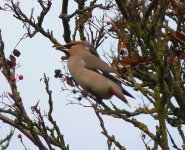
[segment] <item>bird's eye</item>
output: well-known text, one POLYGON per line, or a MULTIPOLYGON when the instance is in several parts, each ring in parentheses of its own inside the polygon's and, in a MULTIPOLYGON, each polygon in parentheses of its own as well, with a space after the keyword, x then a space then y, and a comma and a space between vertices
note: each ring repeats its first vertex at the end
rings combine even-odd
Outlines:
POLYGON ((69 49, 74 46, 70 45, 66 45, 65 47, 69 49))

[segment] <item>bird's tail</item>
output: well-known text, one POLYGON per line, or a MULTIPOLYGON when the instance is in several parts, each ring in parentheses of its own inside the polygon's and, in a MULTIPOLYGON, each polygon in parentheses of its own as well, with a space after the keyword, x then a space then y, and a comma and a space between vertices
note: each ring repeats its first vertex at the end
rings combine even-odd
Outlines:
POLYGON ((122 90, 123 94, 132 98, 134 98, 131 94, 122 87, 122 90))
POLYGON ((130 104, 129 103, 126 99, 124 95, 121 93, 112 88, 110 90, 112 93, 114 95, 125 103, 131 108, 130 104))

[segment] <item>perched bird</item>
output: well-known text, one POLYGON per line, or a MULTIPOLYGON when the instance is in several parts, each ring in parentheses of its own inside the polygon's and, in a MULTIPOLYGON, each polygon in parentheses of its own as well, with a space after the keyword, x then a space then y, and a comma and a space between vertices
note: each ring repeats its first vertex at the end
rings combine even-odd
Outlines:
POLYGON ((109 99, 114 95, 121 100, 130 106, 124 95, 134 98, 134 97, 121 86, 121 81, 115 75, 114 71, 108 64, 98 57, 90 53, 90 52, 93 48, 93 47, 89 42, 85 41, 76 41, 68 43, 65 45, 56 45, 56 49, 61 51, 65 53, 67 57, 68 61, 68 67, 71 75, 75 81, 76 82, 84 89, 91 94, 96 97, 96 101, 100 103, 103 99, 109 99))

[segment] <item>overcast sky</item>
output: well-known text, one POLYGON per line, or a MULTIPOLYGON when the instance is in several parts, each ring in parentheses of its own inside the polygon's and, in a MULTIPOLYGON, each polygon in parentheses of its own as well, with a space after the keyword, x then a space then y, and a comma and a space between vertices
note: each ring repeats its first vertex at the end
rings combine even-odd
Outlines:
MULTIPOLYGON (((66 105, 68 100, 72 99, 73 95, 66 97, 70 92, 62 92, 61 89, 62 85, 59 80, 54 78, 54 70, 62 68, 60 57, 64 54, 53 49, 50 41, 38 33, 34 38, 30 39, 28 38, 22 41, 17 48, 21 51, 21 56, 16 60, 20 63, 21 67, 16 70, 16 74, 21 74, 24 76, 24 80, 18 82, 17 84, 25 106, 28 113, 31 115, 30 107, 36 104, 39 99, 40 101, 40 105, 43 112, 48 109, 48 105, 47 101, 48 99, 43 82, 40 82, 40 78, 42 78, 44 73, 50 77, 50 88, 53 92, 54 110, 53 115, 58 124, 67 144, 69 144, 71 150, 106 150, 107 148, 106 138, 101 133, 101 129, 99 125, 99 122, 94 112, 91 108, 86 108, 76 105, 66 105)), ((141 150, 145 149, 140 136, 142 132, 136 129, 132 125, 120 120, 109 117, 104 117, 105 121, 105 125, 110 133, 115 135, 118 140, 129 150, 141 150)), ((5 45, 5 52, 7 57, 10 54, 19 40, 25 32, 22 23, 15 19, 10 12, 4 12, 0 11, 0 27, 5 45)), ((51 29, 59 42, 64 43, 63 36, 63 27, 61 21, 58 17, 61 10, 61 1, 57 0, 53 2, 52 8, 45 21, 44 25, 45 29, 51 29)), ((30 14, 32 6, 34 9, 35 15, 39 12, 40 8, 35 5, 37 0, 20 0, 24 13, 30 14)), ((20 132, 17 130, 8 150, 24 150, 24 148, 17 137, 20 132)), ((0 93, 10 90, 6 81, 0 72, 0 93)), ((155 132, 155 123, 149 118, 140 117, 139 119, 147 123, 149 122, 149 129, 155 132)), ((132 106, 137 106, 142 101, 138 99, 142 95, 135 93, 136 100, 129 99, 132 106)), ((5 128, 1 121, 0 136, 1 137, 5 136, 10 126, 6 125, 5 128)), ((37 150, 37 148, 23 136, 23 140, 26 146, 31 150, 37 150)), ((125 104, 120 102, 117 98, 111 99, 122 108, 129 109, 125 104)), ((110 47, 110 43, 104 43, 99 49, 103 51, 110 47)), ((76 7, 74 4, 70 3, 70 12, 74 11, 76 7)), ((116 43, 112 42, 111 44, 116 47, 116 43)), ((0 0, 0 6, 4 3, 0 0)), ((172 131, 171 129, 172 135, 177 133, 172 131)))

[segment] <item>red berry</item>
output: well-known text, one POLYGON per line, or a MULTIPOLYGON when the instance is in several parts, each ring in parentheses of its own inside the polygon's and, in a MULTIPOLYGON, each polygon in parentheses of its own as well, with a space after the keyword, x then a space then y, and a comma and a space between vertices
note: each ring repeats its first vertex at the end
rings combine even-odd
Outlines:
POLYGON ((10 78, 11 83, 12 82, 15 82, 16 80, 15 76, 12 75, 10 78))
POLYGON ((23 80, 23 75, 20 75, 18 76, 19 80, 23 80))
POLYGON ((19 134, 16 136, 20 139, 23 137, 21 136, 23 135, 19 134))
POLYGON ((63 60, 66 60, 67 58, 67 56, 61 56, 62 61, 63 60))
POLYGON ((74 89, 72 90, 73 94, 76 94, 77 91, 74 89))

